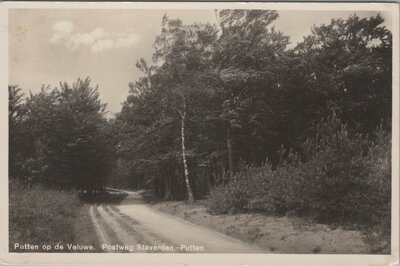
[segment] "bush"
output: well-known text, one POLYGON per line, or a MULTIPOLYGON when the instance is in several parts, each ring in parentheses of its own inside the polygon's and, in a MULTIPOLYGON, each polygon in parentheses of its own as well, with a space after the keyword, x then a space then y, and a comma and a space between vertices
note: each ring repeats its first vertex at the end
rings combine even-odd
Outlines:
POLYGON ((234 189, 233 190, 231 186, 225 185, 221 185, 212 189, 208 197, 207 204, 207 208, 210 213, 222 214, 227 213, 232 210, 236 210, 241 208, 240 207, 235 201, 235 197, 236 199, 238 197, 234 194, 238 194, 238 190, 234 189))
POLYGON ((390 215, 391 165, 390 167, 391 147, 390 134, 380 127, 374 132, 374 136, 363 136, 359 134, 350 132, 346 125, 344 125, 333 114, 329 119, 324 121, 317 126, 318 130, 317 136, 303 144, 303 149, 307 155, 305 163, 294 169, 301 178, 300 183, 296 183, 299 189, 297 197, 306 199, 298 206, 299 210, 311 213, 318 219, 323 221, 345 223, 349 221, 361 224, 373 224, 382 223, 384 214, 377 213, 383 212, 390 215), (374 218, 377 214, 380 218, 374 218))
MULTIPOLYGON (((376 235, 376 239, 383 239, 383 242, 390 243, 391 229, 391 135, 381 128, 379 128, 375 133, 375 141, 369 148, 368 154, 363 162, 364 168, 364 173, 368 190, 366 193, 365 199, 357 209, 359 216, 364 215, 363 218, 367 221, 369 221, 372 226, 365 228, 370 232, 372 232, 372 236, 376 235)), ((390 246, 387 245, 386 249, 390 254, 390 246)))
POLYGON ((73 243, 74 237, 74 223, 80 204, 77 193, 73 192, 61 192, 45 189, 39 186, 29 187, 23 187, 20 183, 10 180, 9 209, 9 230, 10 252, 14 243, 44 244, 73 243))
MULTIPOLYGON (((262 167, 247 167, 241 171, 234 174, 231 178, 225 176, 224 180, 231 179, 228 183, 212 188, 208 197, 207 198, 207 207, 210 212, 215 213, 226 213, 230 211, 244 210, 247 209, 249 204, 257 206, 258 202, 257 201, 259 197, 261 198, 265 196, 265 191, 258 189, 262 186, 266 187, 268 182, 264 177, 269 176, 272 171, 272 167, 268 162, 262 167)), ((266 209, 258 206, 253 208, 257 208, 266 209)))
POLYGON ((365 225, 377 225, 390 231, 391 165, 391 150, 390 133, 379 127, 372 136, 365 136, 357 133, 353 133, 334 114, 316 125, 317 133, 314 137, 307 140, 302 146, 302 154, 281 151, 287 154, 286 158, 273 170, 269 162, 258 168, 248 168, 234 175, 230 180, 228 184, 212 189, 208 199, 208 209, 215 213, 225 213, 233 209, 237 211, 260 211, 280 215, 288 212, 310 216, 324 222, 345 224, 349 223, 365 225))

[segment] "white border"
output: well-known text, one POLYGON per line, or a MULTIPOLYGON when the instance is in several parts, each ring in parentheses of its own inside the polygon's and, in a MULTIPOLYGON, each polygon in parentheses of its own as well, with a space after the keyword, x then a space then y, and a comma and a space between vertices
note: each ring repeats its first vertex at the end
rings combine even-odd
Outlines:
POLYGON ((0 80, 1 87, 0 94, 1 103, 0 108, 0 137, 0 169, 1 173, 0 184, 1 205, 0 214, 0 263, 14 264, 77 264, 81 265, 94 264, 99 265, 156 264, 160 265, 185 264, 227 264, 298 265, 398 265, 399 248, 399 116, 399 4, 393 3, 258 3, 230 3, 218 2, 190 3, 186 2, 174 3, 147 2, 143 3, 115 3, 103 2, 97 3, 33 2, 1 2, 0 7, 0 80), (307 10, 311 11, 326 10, 348 11, 352 10, 363 11, 385 11, 392 13, 393 53, 393 79, 392 166, 392 255, 296 255, 278 254, 128 254, 59 254, 37 253, 8 253, 8 107, 8 12, 9 8, 28 8, 37 9, 41 8, 100 9, 219 9, 224 8, 294 10, 307 10))

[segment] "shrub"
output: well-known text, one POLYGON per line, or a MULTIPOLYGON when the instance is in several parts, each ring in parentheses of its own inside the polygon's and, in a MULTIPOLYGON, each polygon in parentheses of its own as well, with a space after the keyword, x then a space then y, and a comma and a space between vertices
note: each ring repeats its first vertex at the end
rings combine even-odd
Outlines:
POLYGON ((390 158, 391 154, 390 134, 381 128, 377 129, 372 136, 363 136, 359 134, 350 132, 346 125, 343 125, 339 119, 332 115, 329 119, 324 121, 317 126, 318 130, 317 136, 303 144, 303 149, 307 155, 305 163, 295 169, 302 178, 300 185, 298 197, 304 197, 303 203, 299 208, 303 211, 311 213, 319 219, 323 221, 344 223, 349 221, 361 224, 374 224, 383 222, 383 220, 372 218, 376 215, 382 218, 383 214, 376 214, 382 212, 390 215, 390 196, 391 182, 390 158))
POLYGON ((272 171, 272 167, 268 162, 262 167, 246 167, 241 171, 236 173, 231 177, 224 178, 224 180, 230 179, 228 183, 212 188, 207 199, 207 207, 210 212, 215 213, 226 213, 235 210, 247 210, 249 205, 254 206, 254 209, 265 209, 265 206, 262 207, 258 206, 258 198, 261 198, 266 194, 263 188, 268 186, 268 181, 264 177, 269 175, 272 171))
POLYGON ((80 205, 78 195, 74 192, 61 192, 45 189, 39 186, 29 187, 23 187, 20 183, 10 180, 9 209, 9 234, 10 248, 12 248, 14 243, 46 244, 67 243, 73 243, 74 237, 74 221, 80 205))
POLYGON ((231 186, 225 185, 221 185, 212 189, 208 197, 207 204, 207 208, 210 213, 221 214, 227 213, 231 210, 235 210, 239 209, 239 206, 234 202, 236 197, 234 194, 238 192, 237 190, 233 190, 231 186))
MULTIPOLYGON (((378 235, 383 237, 386 243, 390 243, 391 217, 391 134, 380 128, 375 131, 375 140, 369 148, 368 154, 363 161, 364 168, 363 172, 367 189, 366 195, 363 202, 356 208, 357 213, 372 225, 366 229, 372 231, 378 235)), ((390 247, 386 248, 390 253, 390 247)))
POLYGON ((317 134, 302 144, 302 155, 288 152, 286 158, 273 170, 269 162, 258 168, 247 168, 240 172, 233 175, 228 184, 212 189, 208 199, 208 209, 213 212, 223 213, 233 209, 241 211, 259 211, 280 215, 290 212, 310 216, 324 222, 345 224, 349 223, 365 225, 379 225, 390 231, 391 165, 391 152, 390 134, 382 128, 377 129, 371 137, 352 132, 333 114, 316 125, 317 134))
POLYGON ((303 195, 307 198, 300 207, 299 205, 300 210, 312 213, 321 220, 344 220, 350 218, 355 219, 354 211, 357 204, 363 200, 362 197, 366 196, 363 178, 363 158, 365 154, 366 148, 370 144, 366 138, 359 134, 351 134, 346 126, 333 114, 326 120, 324 120, 316 126, 318 134, 315 137, 307 140, 302 146, 305 157, 305 162, 297 169, 302 177, 298 197, 303 195))

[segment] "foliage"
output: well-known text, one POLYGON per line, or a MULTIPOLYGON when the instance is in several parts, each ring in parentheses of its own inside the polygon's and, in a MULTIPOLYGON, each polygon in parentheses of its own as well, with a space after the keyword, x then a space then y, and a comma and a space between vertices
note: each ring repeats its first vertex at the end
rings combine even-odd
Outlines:
POLYGON ((363 225, 379 225, 386 222, 385 228, 390 229, 390 208, 391 170, 390 155, 391 143, 390 134, 381 127, 374 131, 374 136, 367 136, 349 132, 348 127, 333 114, 317 124, 318 134, 314 137, 307 140, 303 145, 303 155, 297 155, 291 152, 274 170, 268 163, 258 168, 249 168, 237 173, 229 183, 212 190, 208 198, 208 207, 211 212, 225 213, 232 209, 252 211, 260 211, 280 215, 287 213, 294 213, 311 216, 321 221, 345 224, 351 222, 363 225))
POLYGON ((345 123, 362 133, 370 133, 382 123, 387 129, 391 124, 391 84, 392 36, 389 30, 382 26, 383 19, 380 15, 362 19, 353 14, 347 19, 334 19, 327 25, 315 26, 312 30, 312 34, 296 47, 295 52, 300 61, 297 70, 303 75, 302 80, 316 98, 315 102, 311 103, 316 115, 320 117, 328 115, 331 111, 335 111, 345 123))
POLYGON ((217 186, 211 189, 210 193, 207 198, 207 207, 210 212, 215 213, 223 213, 247 210, 262 210, 270 212, 270 209, 275 207, 268 201, 264 199, 269 196, 264 189, 268 187, 268 181, 266 177, 272 175, 272 167, 270 163, 267 163, 260 167, 246 167, 240 171, 237 172, 232 176, 230 181, 222 185, 217 186), (269 204, 268 206, 263 204, 269 204))
POLYGON ((13 247, 13 243, 27 243, 40 245, 45 244, 49 244, 53 246, 58 243, 69 244, 74 242, 74 223, 78 212, 81 206, 76 192, 60 192, 46 189, 40 186, 26 187, 19 182, 10 179, 9 202, 9 235, 10 247, 13 247))
POLYGON ((58 188, 67 188, 74 187, 89 190, 89 186, 94 188, 96 184, 104 183, 106 177, 108 161, 111 150, 111 145, 108 135, 110 130, 104 117, 105 105, 100 102, 98 90, 90 85, 90 81, 87 77, 84 81, 80 79, 71 86, 66 83, 61 83, 59 88, 52 89, 43 87, 40 93, 31 95, 22 103, 22 96, 16 87, 9 87, 10 93, 9 118, 10 122, 10 145, 11 149, 10 164, 10 173, 11 177, 20 179, 24 182, 35 184, 39 183, 58 188))
POLYGON ((31 144, 32 140, 31 137, 30 130, 24 123, 26 112, 23 102, 24 93, 20 93, 22 89, 17 86, 8 85, 9 97, 9 170, 10 176, 15 177, 13 178, 23 176, 23 167, 24 159, 27 158, 32 151, 33 148, 31 144))
MULTIPOLYGON (((310 35, 292 49, 288 48, 289 38, 274 28, 274 22, 279 19, 279 13, 272 10, 216 10, 218 25, 200 24, 185 25, 178 19, 163 18, 160 35, 156 37, 153 56, 154 65, 139 59, 137 66, 143 73, 142 77, 130 85, 130 93, 113 124, 117 153, 121 162, 119 171, 130 180, 118 182, 142 188, 151 183, 158 195, 167 199, 180 198, 184 191, 180 124, 185 123, 184 133, 191 187, 196 191, 209 191, 201 187, 226 184, 228 179, 235 179, 235 172, 248 166, 260 166, 268 157, 270 168, 287 169, 291 173, 294 166, 283 163, 290 154, 300 154, 299 164, 308 159, 311 169, 320 167, 316 162, 312 165, 309 156, 318 155, 322 160, 334 159, 329 165, 331 172, 325 178, 331 182, 347 183, 344 172, 357 170, 350 167, 348 159, 355 157, 357 152, 354 146, 363 146, 363 153, 370 143, 361 144, 367 134, 372 135, 375 128, 382 124, 382 130, 389 132, 391 124, 391 33, 382 25, 383 19, 379 16, 361 19, 354 14, 346 19, 333 19, 330 24, 314 26, 310 35), (336 151, 326 149, 318 150, 315 143, 309 143, 319 131, 316 123, 333 112, 346 126, 340 134, 349 134, 353 136, 336 151), (329 180, 336 170, 335 164, 341 165, 343 172, 337 180, 329 180), (280 153, 282 147, 292 151, 280 153), (314 149, 308 151, 307 144, 314 149)), ((251 202, 254 208, 259 208, 265 193, 260 190, 259 199, 251 202)), ((276 192, 292 197, 291 185, 287 182, 288 188, 276 192)), ((326 200, 334 204, 333 195, 345 191, 332 191, 326 200)), ((285 175, 284 170, 280 170, 275 173, 285 175)), ((294 200, 293 205, 303 204, 294 200)))

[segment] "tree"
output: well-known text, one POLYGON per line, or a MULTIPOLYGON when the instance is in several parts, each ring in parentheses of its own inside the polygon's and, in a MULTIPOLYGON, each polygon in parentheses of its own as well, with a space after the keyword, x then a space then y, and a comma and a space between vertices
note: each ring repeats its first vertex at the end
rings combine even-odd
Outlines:
POLYGON ((211 59, 211 54, 216 36, 216 32, 215 28, 207 24, 203 25, 197 24, 188 26, 184 26, 180 20, 171 20, 166 16, 163 17, 161 34, 156 38, 155 45, 155 52, 153 58, 157 61, 163 62, 159 70, 162 74, 164 86, 161 88, 169 100, 179 116, 181 132, 181 145, 182 161, 184 170, 185 182, 189 201, 193 201, 194 198, 190 183, 187 159, 186 136, 186 122, 188 113, 196 103, 196 99, 202 92, 201 83, 204 79, 204 71, 207 72, 207 61, 211 59))
POLYGON ((312 29, 312 34, 296 47, 295 52, 297 56, 302 58, 301 62, 304 76, 303 80, 310 91, 320 99, 319 103, 314 103, 314 110, 321 116, 325 116, 333 110, 340 116, 344 123, 349 124, 353 129, 363 133, 371 133, 382 121, 388 129, 391 122, 391 112, 392 34, 382 25, 383 19, 380 15, 373 17, 360 19, 357 15, 353 15, 346 19, 333 19, 329 25, 321 25, 312 29))
POLYGON ((24 101, 24 95, 21 90, 17 85, 8 85, 9 95, 9 106, 8 104, 9 112, 9 173, 10 177, 14 178, 23 179, 25 182, 26 176, 23 171, 24 162, 29 156, 32 151, 33 147, 31 143, 32 137, 26 122, 26 107, 24 101))
POLYGON ((143 76, 138 80, 129 84, 129 94, 123 105, 121 112, 117 115, 113 125, 117 147, 117 155, 120 160, 120 166, 126 167, 131 179, 132 188, 141 189, 145 183, 151 183, 158 186, 155 190, 158 191, 157 195, 166 199, 179 198, 177 194, 172 192, 175 174, 174 169, 175 162, 179 157, 179 153, 177 149, 176 130, 179 126, 170 113, 174 111, 169 108, 167 99, 161 92, 159 88, 162 80, 161 74, 157 73, 155 67, 149 67, 145 61, 142 59, 137 62, 136 66, 143 72, 143 76), (160 185, 158 180, 162 180, 164 184, 160 185), (152 174, 147 169, 153 169, 152 174))
POLYGON ((266 150, 270 157, 276 149, 275 144, 282 141, 276 139, 277 131, 273 121, 279 121, 271 116, 271 112, 275 116, 279 114, 275 109, 279 103, 279 96, 277 92, 280 88, 282 75, 288 63, 286 48, 290 38, 275 30, 271 23, 278 18, 278 12, 270 10, 223 10, 218 13, 220 22, 221 35, 218 42, 215 58, 217 72, 220 80, 222 107, 221 118, 226 121, 226 134, 230 173, 234 171, 234 163, 240 158, 233 159, 232 139, 236 138, 236 145, 242 146, 235 149, 238 156, 250 163, 256 161, 260 162, 265 160, 266 150), (269 138, 268 142, 253 140, 269 138), (242 148, 248 147, 247 152, 242 148), (256 154, 257 150, 261 153, 256 154))
POLYGON ((29 128, 33 142, 33 148, 25 162, 24 166, 30 174, 31 183, 39 183, 58 188, 76 188, 90 192, 100 190, 105 181, 110 151, 106 133, 107 122, 104 118, 105 110, 105 104, 100 102, 98 89, 91 87, 89 77, 84 80, 79 79, 71 86, 66 83, 61 83, 59 88, 50 89, 49 87, 43 87, 40 93, 30 95, 25 104, 25 126, 29 128))

